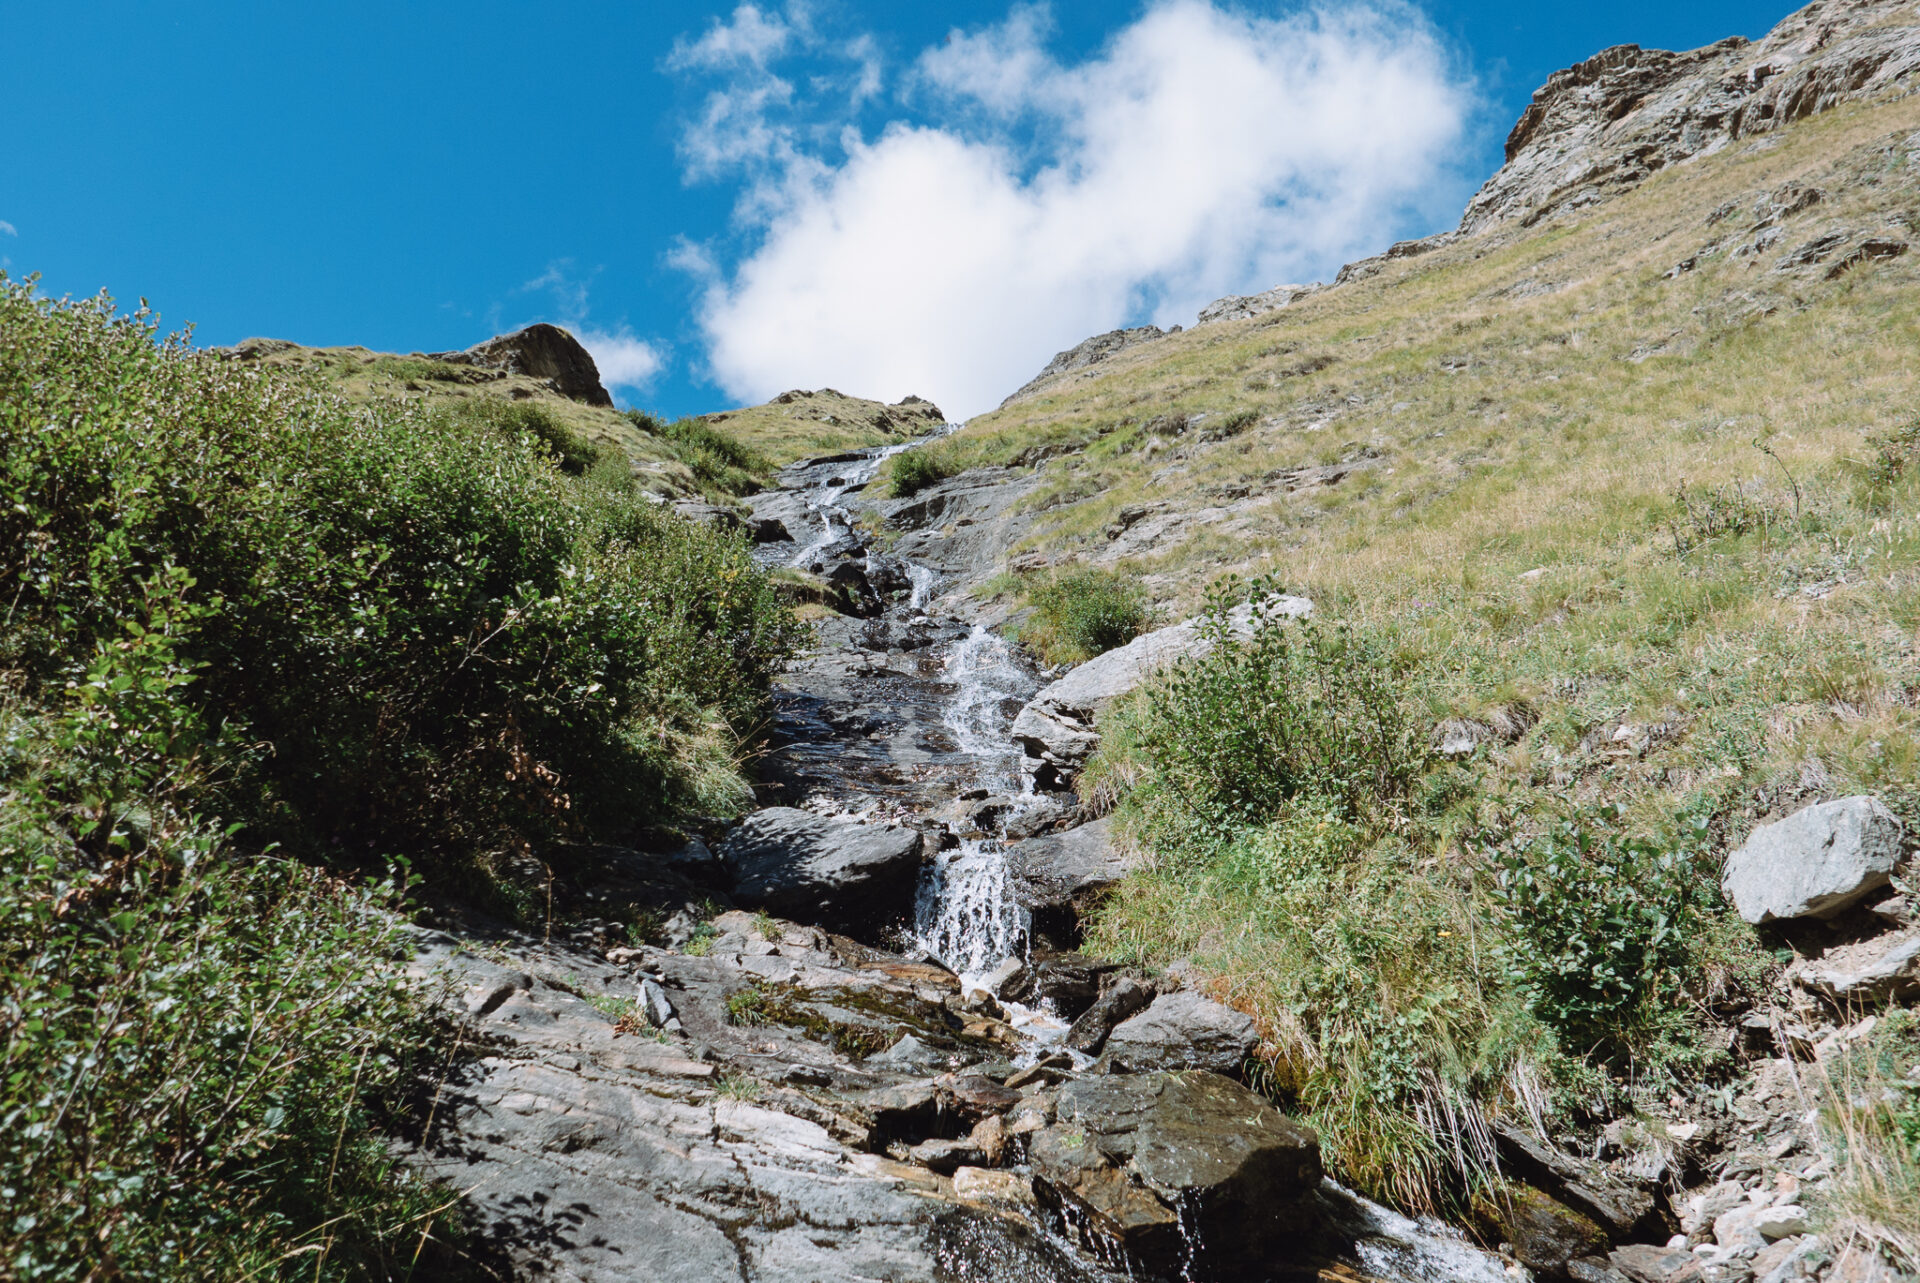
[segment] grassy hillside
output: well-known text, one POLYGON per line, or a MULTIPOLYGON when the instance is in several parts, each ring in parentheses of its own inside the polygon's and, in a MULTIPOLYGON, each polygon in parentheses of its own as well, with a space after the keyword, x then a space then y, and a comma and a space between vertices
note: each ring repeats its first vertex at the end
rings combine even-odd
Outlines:
MULTIPOLYGON (((1311 1115, 1352 1177, 1409 1205, 1447 1201, 1487 1171, 1482 1116, 1543 1111, 1574 1128, 1731 1074, 1719 1021, 1764 1000, 1776 954, 1718 902, 1718 859, 1760 816, 1820 798, 1870 791, 1919 824, 1920 420, 1915 409, 1920 257, 1903 251, 1920 216, 1920 101, 1842 107, 1662 173, 1609 202, 1471 238, 1253 319, 1203 327, 1124 351, 1089 378, 981 418, 930 451, 908 484, 1051 445, 1018 564, 1115 568, 1147 586, 1165 618, 1192 614, 1228 572, 1313 597, 1322 623, 1295 641, 1226 649, 1221 659, 1108 715, 1106 747, 1080 785, 1090 806, 1117 807, 1148 866, 1095 926, 1096 946, 1163 964, 1183 957, 1261 1022, 1272 1088, 1311 1115), (1278 711, 1312 707, 1377 728, 1374 740, 1335 751, 1278 711), (1459 759, 1435 752, 1447 722, 1475 748, 1459 759)), ((1005 577, 978 591, 1022 592, 1005 577)))
POLYGON ((700 421, 764 455, 778 465, 809 457, 872 446, 889 444, 923 434, 941 426, 944 420, 937 406, 913 396, 894 405, 848 396, 829 388, 812 391, 797 390, 784 393, 761 405, 700 416, 700 421))

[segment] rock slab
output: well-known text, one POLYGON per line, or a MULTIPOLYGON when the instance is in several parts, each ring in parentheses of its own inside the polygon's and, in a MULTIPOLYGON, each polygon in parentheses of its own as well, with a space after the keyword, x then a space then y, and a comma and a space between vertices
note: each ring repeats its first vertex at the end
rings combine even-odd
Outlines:
POLYGON ((1830 918, 1887 884, 1902 851, 1901 824, 1880 802, 1869 796, 1856 796, 1808 807, 1772 824, 1759 826, 1729 859, 1722 877, 1722 889, 1748 923, 1757 924, 1805 917, 1830 918))
POLYGON ((1178 1070, 1197 1069, 1224 1075, 1237 1074, 1259 1041, 1251 1017, 1194 992, 1184 990, 1159 995, 1145 1010, 1117 1025, 1108 1036, 1105 1049, 1110 1056, 1134 1069, 1178 1070))

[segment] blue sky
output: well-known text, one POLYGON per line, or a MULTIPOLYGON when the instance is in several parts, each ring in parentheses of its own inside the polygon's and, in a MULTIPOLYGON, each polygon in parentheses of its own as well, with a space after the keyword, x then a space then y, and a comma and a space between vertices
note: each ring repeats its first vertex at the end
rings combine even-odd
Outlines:
POLYGON ((38 270, 48 292, 149 298, 170 328, 192 322, 203 344, 259 335, 405 351, 457 348, 536 319, 586 332, 625 402, 686 414, 828 383, 861 396, 931 395, 956 416, 986 409, 1063 346, 1118 323, 1186 321, 1210 297, 1329 275, 1346 259, 1452 224, 1467 194, 1498 165, 1504 133, 1546 74, 1614 43, 1688 49, 1734 33, 1759 38, 1789 5, 1718 0, 1546 7, 1533 0, 1301 6, 1173 0, 1127 5, 638 4, 30 5, 0 6, 8 71, 0 80, 0 259, 12 276, 38 270))

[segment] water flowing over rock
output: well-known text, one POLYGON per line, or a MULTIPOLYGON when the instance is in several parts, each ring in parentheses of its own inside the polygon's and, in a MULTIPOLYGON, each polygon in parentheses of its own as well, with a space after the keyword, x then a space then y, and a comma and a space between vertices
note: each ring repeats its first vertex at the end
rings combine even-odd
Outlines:
POLYGON ((1236 1082, 1205 1073, 1135 1075, 1081 1080, 1061 1086, 1054 1106, 1055 1122, 1034 1136, 1030 1153, 1041 1196, 1061 1209, 1083 1237, 1152 1272, 1166 1277, 1249 1278, 1304 1255, 1302 1240, 1311 1228, 1310 1197, 1322 1178, 1317 1136, 1236 1082))
POLYGON ((1875 798, 1859 796, 1808 807, 1778 822, 1758 827, 1729 859, 1722 880, 1723 889, 1746 921, 1756 924, 1803 917, 1830 918, 1888 883, 1903 848, 1900 822, 1875 798))

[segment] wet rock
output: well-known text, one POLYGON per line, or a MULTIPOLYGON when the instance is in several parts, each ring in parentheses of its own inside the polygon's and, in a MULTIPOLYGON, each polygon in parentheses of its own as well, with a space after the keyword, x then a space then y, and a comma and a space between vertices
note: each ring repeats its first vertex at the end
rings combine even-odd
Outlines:
POLYGON ((1259 1041, 1251 1017, 1195 993, 1186 990, 1158 995, 1145 1010, 1115 1026, 1105 1042, 1106 1055, 1134 1070, 1202 1069, 1228 1076, 1237 1075, 1259 1041))
MULTIPOLYGON (((1028 770, 1044 788, 1064 788, 1098 745, 1097 715, 1112 700, 1133 690, 1153 674, 1182 657, 1204 654, 1208 646, 1198 620, 1191 620, 1146 634, 1079 666, 1035 695, 1015 718, 1010 734, 1028 755, 1028 770)), ((1268 607, 1269 614, 1297 618, 1311 613, 1312 603, 1303 597, 1278 597, 1268 607)), ((1235 629, 1250 632, 1253 626, 1251 607, 1241 606, 1230 616, 1235 629)))
POLYGON ((1561 1279, 1569 1277, 1568 1264, 1576 1258, 1591 1256, 1607 1250, 1608 1234, 1588 1217, 1527 1184, 1509 1185, 1499 1196, 1481 1199, 1476 1205, 1476 1214, 1488 1233, 1509 1244, 1516 1259, 1540 1278, 1561 1279))
POLYGON ((843 561, 833 567, 827 574, 827 583, 838 595, 842 612, 858 618, 870 618, 883 613, 884 604, 870 582, 864 566, 854 561, 843 561))
POLYGON ((1112 840, 1110 819, 1103 818, 1070 830, 1027 838, 1009 847, 1007 859, 1017 901, 1033 916, 1033 931, 1065 948, 1079 943, 1079 921, 1094 907, 1102 893, 1126 876, 1135 863, 1117 849, 1112 840))
POLYGON ((1610 1239, 1616 1242, 1637 1234, 1651 1236, 1667 1228, 1657 1220, 1657 1200, 1646 1190, 1623 1184, 1614 1178, 1602 1164, 1566 1155, 1519 1126, 1502 1120, 1493 1126, 1501 1158, 1509 1169, 1604 1227, 1610 1239))
POLYGON ((1155 990, 1151 983, 1143 983, 1126 976, 1118 976, 1111 982, 1097 1000, 1074 1022, 1065 1039, 1067 1047, 1090 1055, 1098 1052, 1115 1026, 1145 1008, 1153 1001, 1155 990))
POLYGON ((743 905, 819 924, 857 936, 874 936, 909 917, 923 854, 923 838, 915 830, 832 819, 792 808, 770 808, 753 814, 727 835, 716 852, 735 878, 735 899, 743 905))
POLYGON ((793 537, 783 521, 772 517, 759 517, 750 522, 749 531, 754 542, 760 544, 792 541, 793 537))
POLYGON ((1015 1204, 1031 1204, 1034 1200, 1031 1186, 1026 1179, 1015 1173, 962 1166, 953 1173, 953 1193, 961 1199, 1015 1204))
POLYGON ((1237 1278, 1254 1276, 1274 1259, 1298 1259, 1297 1245, 1309 1217, 1306 1200, 1322 1177, 1317 1136, 1236 1082, 1205 1072, 1094 1078, 1067 1083, 1058 1090, 1055 1121, 1032 1136, 1029 1153, 1038 1193, 1045 1202, 1068 1213, 1068 1224, 1146 1270, 1172 1276, 1237 1278))
POLYGON ((1810 916, 1828 919, 1888 883, 1902 850, 1900 822, 1873 797, 1857 796, 1808 807, 1776 823, 1759 826, 1728 860, 1721 886, 1746 921, 1756 924, 1810 916))
POLYGON ((985 1162, 984 1152, 970 1139, 935 1139, 922 1142, 909 1150, 909 1159, 943 1175, 950 1175, 962 1165, 979 1166, 985 1162))
POLYGON ((1064 1020, 1076 1020, 1098 999, 1104 978, 1118 969, 1118 964, 1091 961, 1077 954, 1051 955, 1036 954, 1021 975, 1001 991, 1002 998, 1035 1007, 1047 1006, 1064 1020))

